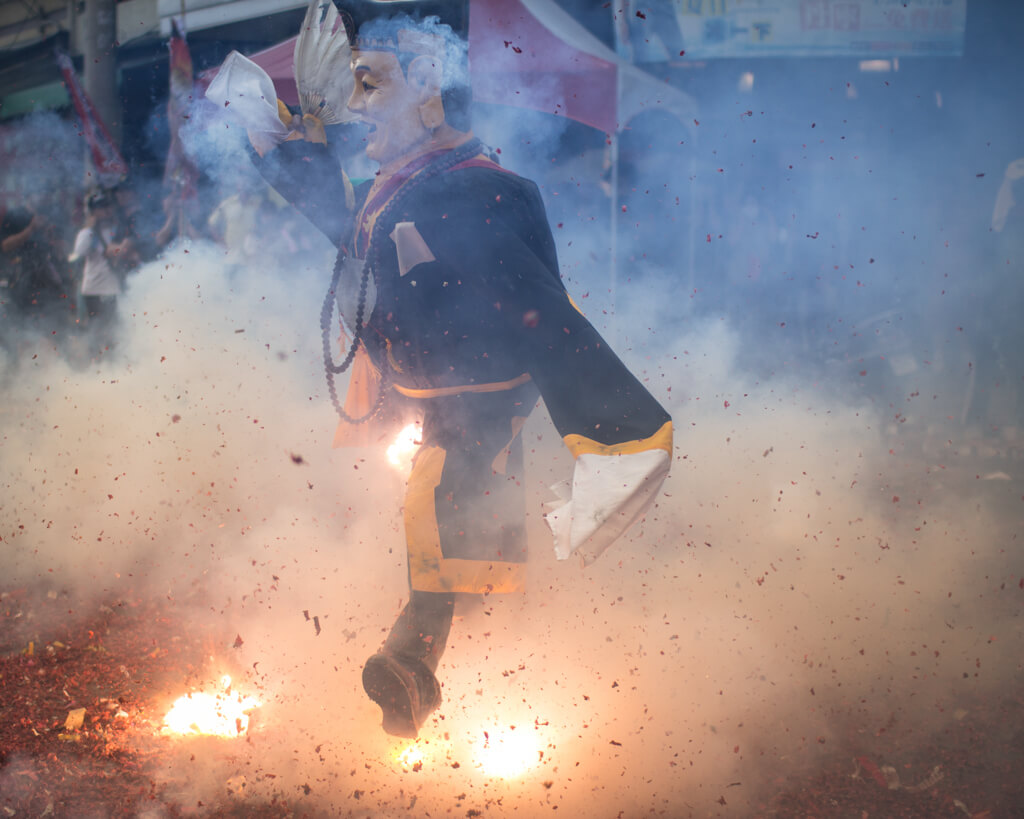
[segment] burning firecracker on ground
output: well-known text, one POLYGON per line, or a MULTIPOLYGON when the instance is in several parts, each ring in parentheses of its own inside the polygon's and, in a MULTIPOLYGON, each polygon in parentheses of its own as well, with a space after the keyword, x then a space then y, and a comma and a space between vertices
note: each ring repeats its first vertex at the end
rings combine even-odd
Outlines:
MULTIPOLYGON (((176 679, 179 689, 190 690, 200 679, 218 638, 212 632, 181 621, 173 603, 126 597, 97 606, 91 615, 68 609, 69 599, 60 591, 18 588, 0 590, 0 804, 4 816, 115 816, 228 815, 235 808, 229 789, 219 804, 185 804, 166 792, 172 788, 156 778, 167 758, 180 756, 182 743, 202 733, 225 742, 244 741, 250 715, 259 700, 232 690, 228 681, 217 691, 190 691, 174 703, 166 690, 176 679)), ((262 817, 293 815, 284 804, 246 805, 247 815, 262 817)))

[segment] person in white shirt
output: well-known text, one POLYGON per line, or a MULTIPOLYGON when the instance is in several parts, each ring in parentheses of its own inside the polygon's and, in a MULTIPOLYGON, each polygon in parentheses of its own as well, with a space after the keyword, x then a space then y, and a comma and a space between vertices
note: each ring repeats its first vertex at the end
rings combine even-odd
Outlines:
POLYGON ((130 238, 118 238, 116 218, 116 203, 110 193, 100 190, 89 194, 85 200, 86 220, 76 237, 69 262, 83 262, 80 292, 79 322, 85 326, 99 331, 101 335, 108 335, 116 315, 116 300, 121 291, 121 276, 119 272, 132 264, 136 252, 130 238))

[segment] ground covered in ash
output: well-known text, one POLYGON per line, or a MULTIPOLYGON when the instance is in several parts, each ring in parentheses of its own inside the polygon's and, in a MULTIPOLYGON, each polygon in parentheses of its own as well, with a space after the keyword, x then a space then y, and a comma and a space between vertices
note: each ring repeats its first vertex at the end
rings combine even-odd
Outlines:
MULTIPOLYGON (((0 590, 0 806, 5 816, 156 817, 199 816, 278 817, 301 816, 447 815, 452 816, 543 815, 558 810, 558 804, 524 806, 492 789, 490 797, 455 795, 445 811, 416 805, 430 771, 411 763, 398 772, 406 784, 385 801, 383 811, 369 806, 355 769, 350 772, 351 784, 333 783, 329 809, 312 793, 323 786, 280 775, 253 751, 251 738, 175 737, 161 730, 170 702, 185 691, 202 689, 213 653, 219 655, 220 668, 230 666, 243 638, 189 622, 194 600, 185 607, 172 598, 139 597, 128 591, 81 612, 65 592, 41 585, 0 590), (85 710, 79 726, 70 715, 85 710)), ((970 817, 984 819, 1020 816, 1024 805, 1024 687, 1014 695, 959 701, 944 730, 922 733, 904 730, 895 714, 887 725, 849 725, 833 733, 815 766, 793 773, 778 765, 754 805, 739 798, 744 782, 725 783, 712 811, 685 804, 637 804, 637 815, 693 816, 874 817, 970 817)), ((255 717, 252 735, 275 730, 255 717)), ((607 816, 630 814, 617 806, 607 816)))

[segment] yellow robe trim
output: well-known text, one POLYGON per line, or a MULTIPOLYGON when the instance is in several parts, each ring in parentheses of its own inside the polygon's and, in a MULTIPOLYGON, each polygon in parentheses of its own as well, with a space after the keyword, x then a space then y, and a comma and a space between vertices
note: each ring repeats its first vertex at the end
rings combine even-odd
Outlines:
POLYGON ((571 434, 564 437, 563 441, 575 459, 584 454, 613 455, 638 453, 655 449, 664 449, 671 457, 672 452, 673 432, 671 421, 667 421, 654 435, 644 439, 634 440, 612 445, 605 445, 579 434, 571 434))
POLYGON ((527 373, 523 374, 513 379, 502 382, 493 382, 436 388, 416 389, 402 386, 398 384, 393 384, 394 389, 404 396, 415 398, 430 398, 450 396, 462 393, 488 393, 509 390, 531 380, 531 376, 527 373))
POLYGON ((405 500, 404 517, 411 585, 414 590, 433 592, 505 593, 521 591, 525 588, 526 564, 487 560, 473 560, 443 557, 436 516, 435 491, 440 482, 446 454, 442 447, 428 446, 419 451, 409 482, 405 500))

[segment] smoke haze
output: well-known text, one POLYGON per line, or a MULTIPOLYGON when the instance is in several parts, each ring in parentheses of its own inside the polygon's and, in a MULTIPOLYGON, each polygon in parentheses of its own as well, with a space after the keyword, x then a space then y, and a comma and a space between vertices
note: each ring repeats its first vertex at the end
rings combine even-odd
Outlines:
MULTIPOLYGON (((531 554, 529 589, 522 597, 462 601, 440 669, 444 701, 420 734, 421 766, 397 759, 408 744, 387 737, 359 682, 362 664, 379 646, 408 595, 400 508, 404 479, 377 449, 331 450, 334 415, 324 389, 317 318, 333 258, 325 239, 299 254, 262 236, 264 264, 231 271, 212 242, 177 243, 129 279, 115 350, 83 366, 70 366, 39 336, 2 361, 2 547, 7 585, 43 585, 69 595, 77 612, 92 611, 125 591, 164 596, 183 619, 216 624, 226 639, 210 651, 209 681, 230 667, 238 687, 263 699, 251 737, 228 750, 214 741, 138 740, 167 743, 162 783, 185 804, 283 796, 298 811, 323 816, 494 815, 755 816, 786 780, 850 747, 886 758, 909 782, 926 778, 932 763, 899 752, 952 729, 976 701, 1019 693, 1022 676, 1020 362, 1021 236, 988 227, 1005 167, 1021 155, 1019 107, 999 105, 1019 92, 967 65, 962 74, 828 72, 771 76, 764 96, 744 97, 731 70, 707 71, 700 125, 640 120, 620 136, 622 201, 610 203, 606 137, 553 118, 481 107, 476 128, 511 168, 537 180, 545 196, 567 283, 582 308, 673 415, 677 433, 672 473, 648 518, 588 569, 554 560, 543 515, 552 484, 570 475, 571 461, 540 406, 524 429, 531 554), (513 759, 522 740, 524 772, 497 773, 490 745, 513 759), (612 258, 611 219, 620 231, 612 258)), ((189 144, 212 174, 247 163, 234 140, 200 127, 189 144)), ((165 680, 169 702, 186 682, 165 680)))

